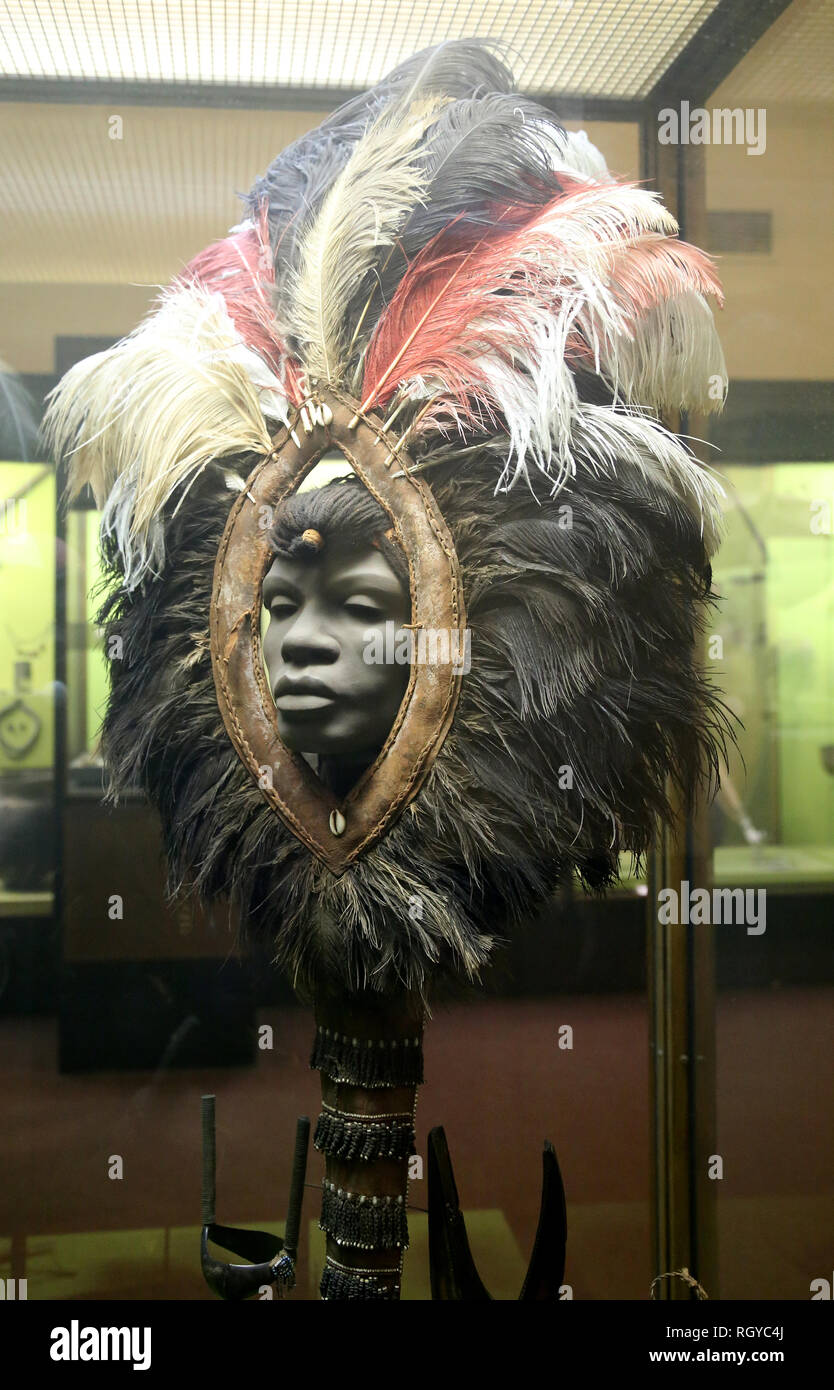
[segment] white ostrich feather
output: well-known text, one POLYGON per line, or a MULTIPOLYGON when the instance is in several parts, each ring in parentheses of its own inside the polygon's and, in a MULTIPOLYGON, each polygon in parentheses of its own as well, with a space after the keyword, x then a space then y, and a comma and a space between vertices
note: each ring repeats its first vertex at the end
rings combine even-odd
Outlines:
POLYGON ((496 432, 504 422, 510 449, 498 487, 508 489, 537 470, 557 489, 575 472, 574 425, 580 403, 573 370, 579 367, 602 376, 613 389, 616 403, 643 413, 668 408, 720 409, 726 386, 726 368, 709 306, 695 287, 714 285, 708 260, 676 240, 677 223, 652 193, 632 186, 590 184, 556 203, 514 234, 510 252, 497 255, 486 267, 484 284, 471 292, 474 315, 454 340, 450 379, 443 374, 442 350, 434 368, 415 372, 399 386, 408 397, 430 402, 416 424, 417 431, 496 432), (463 361, 471 363, 471 380, 462 393, 463 361))
POLYGON ((699 522, 708 557, 714 553, 720 540, 722 525, 721 499, 726 494, 713 472, 693 456, 681 440, 658 421, 646 415, 581 402, 573 420, 572 446, 580 468, 614 474, 623 469, 638 469, 657 488, 671 489, 682 503, 699 522))
POLYGON ((243 343, 220 295, 193 286, 165 292, 157 309, 130 335, 106 351, 73 366, 52 393, 44 425, 45 439, 56 457, 68 459, 70 499, 88 483, 103 514, 103 531, 116 539, 124 563, 126 588, 132 589, 155 567, 163 552, 162 511, 175 493, 185 491, 208 464, 230 456, 268 453, 272 445, 264 415, 285 421, 288 407, 281 383, 243 343))
POLYGON ((584 130, 573 132, 562 132, 545 122, 538 122, 544 136, 549 166, 554 172, 564 172, 599 181, 613 180, 601 151, 592 143, 584 130))
POLYGON ((648 408, 694 410, 713 412, 722 409, 727 389, 727 372, 725 360, 710 306, 699 292, 688 290, 654 305, 642 314, 632 330, 612 335, 606 333, 604 347, 600 353, 600 370, 620 400, 648 408))
POLYGON ((449 98, 435 94, 384 113, 369 129, 326 195, 320 211, 303 238, 299 271, 294 279, 291 317, 287 327, 299 343, 299 351, 310 378, 337 383, 345 370, 350 341, 349 306, 376 260, 379 247, 392 246, 398 230, 416 204, 425 202, 427 176, 420 148, 421 138, 449 98))

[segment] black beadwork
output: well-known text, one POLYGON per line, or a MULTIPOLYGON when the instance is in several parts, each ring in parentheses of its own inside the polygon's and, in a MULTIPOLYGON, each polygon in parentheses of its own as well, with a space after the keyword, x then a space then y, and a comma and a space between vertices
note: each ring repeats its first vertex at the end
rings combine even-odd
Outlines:
POLYGON ((408 1232, 405 1202, 402 1196, 369 1196, 353 1193, 337 1187, 326 1179, 323 1185, 320 1229, 346 1247, 370 1249, 408 1248, 408 1232))
POLYGON ((420 1038, 416 1037, 389 1041, 364 1039, 341 1034, 319 1025, 316 1032, 310 1066, 314 1069, 323 1071, 335 1081, 367 1088, 418 1085, 423 1083, 423 1056, 420 1038))
POLYGON ((395 1284, 386 1284, 376 1277, 349 1273, 326 1264, 320 1284, 320 1297, 323 1301, 342 1300, 362 1301, 369 1300, 397 1300, 399 1291, 399 1281, 395 1284))
POLYGON ((314 1138, 314 1146, 325 1154, 344 1160, 408 1159, 415 1153, 415 1133, 410 1117, 404 1117, 400 1120, 382 1121, 370 1116, 366 1119, 358 1120, 333 1110, 325 1110, 319 1115, 314 1138))

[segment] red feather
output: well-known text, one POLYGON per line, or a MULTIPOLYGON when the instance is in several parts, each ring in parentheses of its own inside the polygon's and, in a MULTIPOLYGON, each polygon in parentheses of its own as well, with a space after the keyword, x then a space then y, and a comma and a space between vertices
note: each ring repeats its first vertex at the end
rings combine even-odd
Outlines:
POLYGON ((451 225, 432 239, 412 263, 386 310, 382 313, 366 354, 363 388, 363 410, 375 402, 383 404, 391 398, 402 380, 439 370, 464 404, 467 385, 484 382, 468 355, 455 349, 455 343, 463 343, 475 313, 472 295, 491 293, 491 283, 487 285, 490 257, 483 252, 500 240, 493 227, 481 235, 478 242, 466 244, 466 236, 451 225), (456 240, 464 241, 459 249, 452 249, 456 240))
MULTIPOLYGON (((691 290, 721 298, 720 286, 708 256, 656 228, 674 225, 665 210, 637 186, 565 179, 566 191, 546 207, 515 204, 494 208, 494 222, 485 230, 449 224, 416 257, 380 319, 366 354, 362 407, 389 402, 400 384, 415 377, 438 377, 459 418, 478 424, 477 400, 490 412, 485 375, 474 360, 488 353, 512 364, 514 353, 529 343, 531 309, 558 314, 568 295, 573 305, 591 278, 608 296, 625 332, 633 330, 653 304, 691 290)), ((594 355, 579 324, 571 317, 565 344, 565 360, 586 360, 594 355)))
POLYGON ((724 296, 714 263, 707 254, 694 245, 673 238, 649 234, 615 258, 611 278, 612 289, 623 305, 635 311, 635 320, 660 300, 672 298, 683 290, 693 290, 716 299, 719 306, 723 308, 724 296))
POLYGON ((269 242, 266 204, 263 204, 258 225, 247 228, 211 245, 197 255, 185 268, 178 278, 182 284, 196 283, 208 290, 222 294, 229 315, 246 346, 257 352, 285 384, 290 399, 299 405, 304 399, 300 365, 287 355, 286 346, 278 335, 268 292, 269 287, 274 284, 274 264, 269 242))

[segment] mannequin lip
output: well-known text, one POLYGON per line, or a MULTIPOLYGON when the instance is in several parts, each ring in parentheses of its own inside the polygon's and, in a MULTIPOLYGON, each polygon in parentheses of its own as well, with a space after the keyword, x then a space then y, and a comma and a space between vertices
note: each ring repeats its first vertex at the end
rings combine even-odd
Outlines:
POLYGON ((309 694, 305 695, 288 693, 275 699, 276 707, 286 716, 309 714, 317 713, 335 703, 335 699, 309 694))
POLYGON ((276 683, 274 690, 274 699, 276 707, 284 714, 291 717, 295 715, 314 714, 331 705, 336 701, 336 695, 325 683, 313 677, 302 677, 296 680, 284 675, 276 683))

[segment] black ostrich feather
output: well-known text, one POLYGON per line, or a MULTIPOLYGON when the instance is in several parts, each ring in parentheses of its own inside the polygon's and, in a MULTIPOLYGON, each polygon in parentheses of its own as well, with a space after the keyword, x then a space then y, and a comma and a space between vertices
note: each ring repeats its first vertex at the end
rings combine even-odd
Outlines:
POLYGON ((273 944, 277 961, 300 991, 323 987, 425 990, 442 976, 476 979, 496 941, 572 872, 594 890, 616 880, 619 852, 645 853, 659 818, 668 820, 667 775, 689 796, 714 781, 730 725, 720 701, 698 666, 695 643, 711 599, 708 567, 698 526, 675 498, 646 493, 645 480, 624 468, 613 478, 581 477, 551 502, 537 502, 528 491, 495 499, 495 462, 488 447, 462 477, 453 448, 433 457, 432 488, 459 550, 473 654, 453 726, 421 791, 382 841, 337 878, 318 862, 273 813, 227 740, 217 705, 208 648, 208 617, 214 560, 231 500, 219 468, 203 478, 189 508, 170 520, 165 571, 139 595, 113 589, 99 616, 108 634, 122 637, 123 660, 111 663, 112 688, 102 739, 113 791, 138 782, 161 813, 172 887, 234 902, 247 932, 273 944), (571 529, 559 527, 558 507, 574 511, 571 529))
POLYGON ((419 54, 283 152, 249 194, 250 226, 214 248, 203 277, 176 286, 136 334, 69 373, 50 407, 50 436, 70 462, 76 492, 89 481, 103 510, 106 597, 99 621, 122 645, 114 662, 102 742, 113 794, 140 786, 161 816, 171 889, 234 905, 245 933, 269 942, 297 991, 427 992, 440 980, 475 980, 513 925, 570 876, 597 892, 617 879, 619 854, 644 855, 660 822, 715 784, 733 726, 697 655, 712 600, 710 561, 718 538, 714 481, 655 417, 664 404, 707 408, 724 365, 706 296, 721 293, 708 257, 677 240, 677 225, 649 191, 580 172, 583 159, 550 113, 518 93, 496 45, 461 39, 419 54), (228 471, 243 479, 272 449, 276 421, 304 428, 306 398, 328 384, 391 421, 451 531, 460 566, 472 655, 453 720, 425 781, 385 834, 339 875, 333 873, 279 819, 230 742, 219 711, 210 657, 209 620, 215 559, 232 503, 228 471), (265 203, 275 271, 273 300, 257 264, 265 203))
POLYGON ((263 175, 256 179, 245 201, 250 216, 257 217, 264 202, 267 208, 272 247, 276 255, 276 285, 280 296, 283 278, 297 263, 300 239, 332 184, 371 123, 389 106, 408 94, 421 95, 436 91, 464 101, 480 93, 511 93, 514 83, 511 71, 500 58, 501 45, 491 40, 459 39, 428 48, 407 59, 373 87, 346 102, 316 127, 282 151, 263 175))

